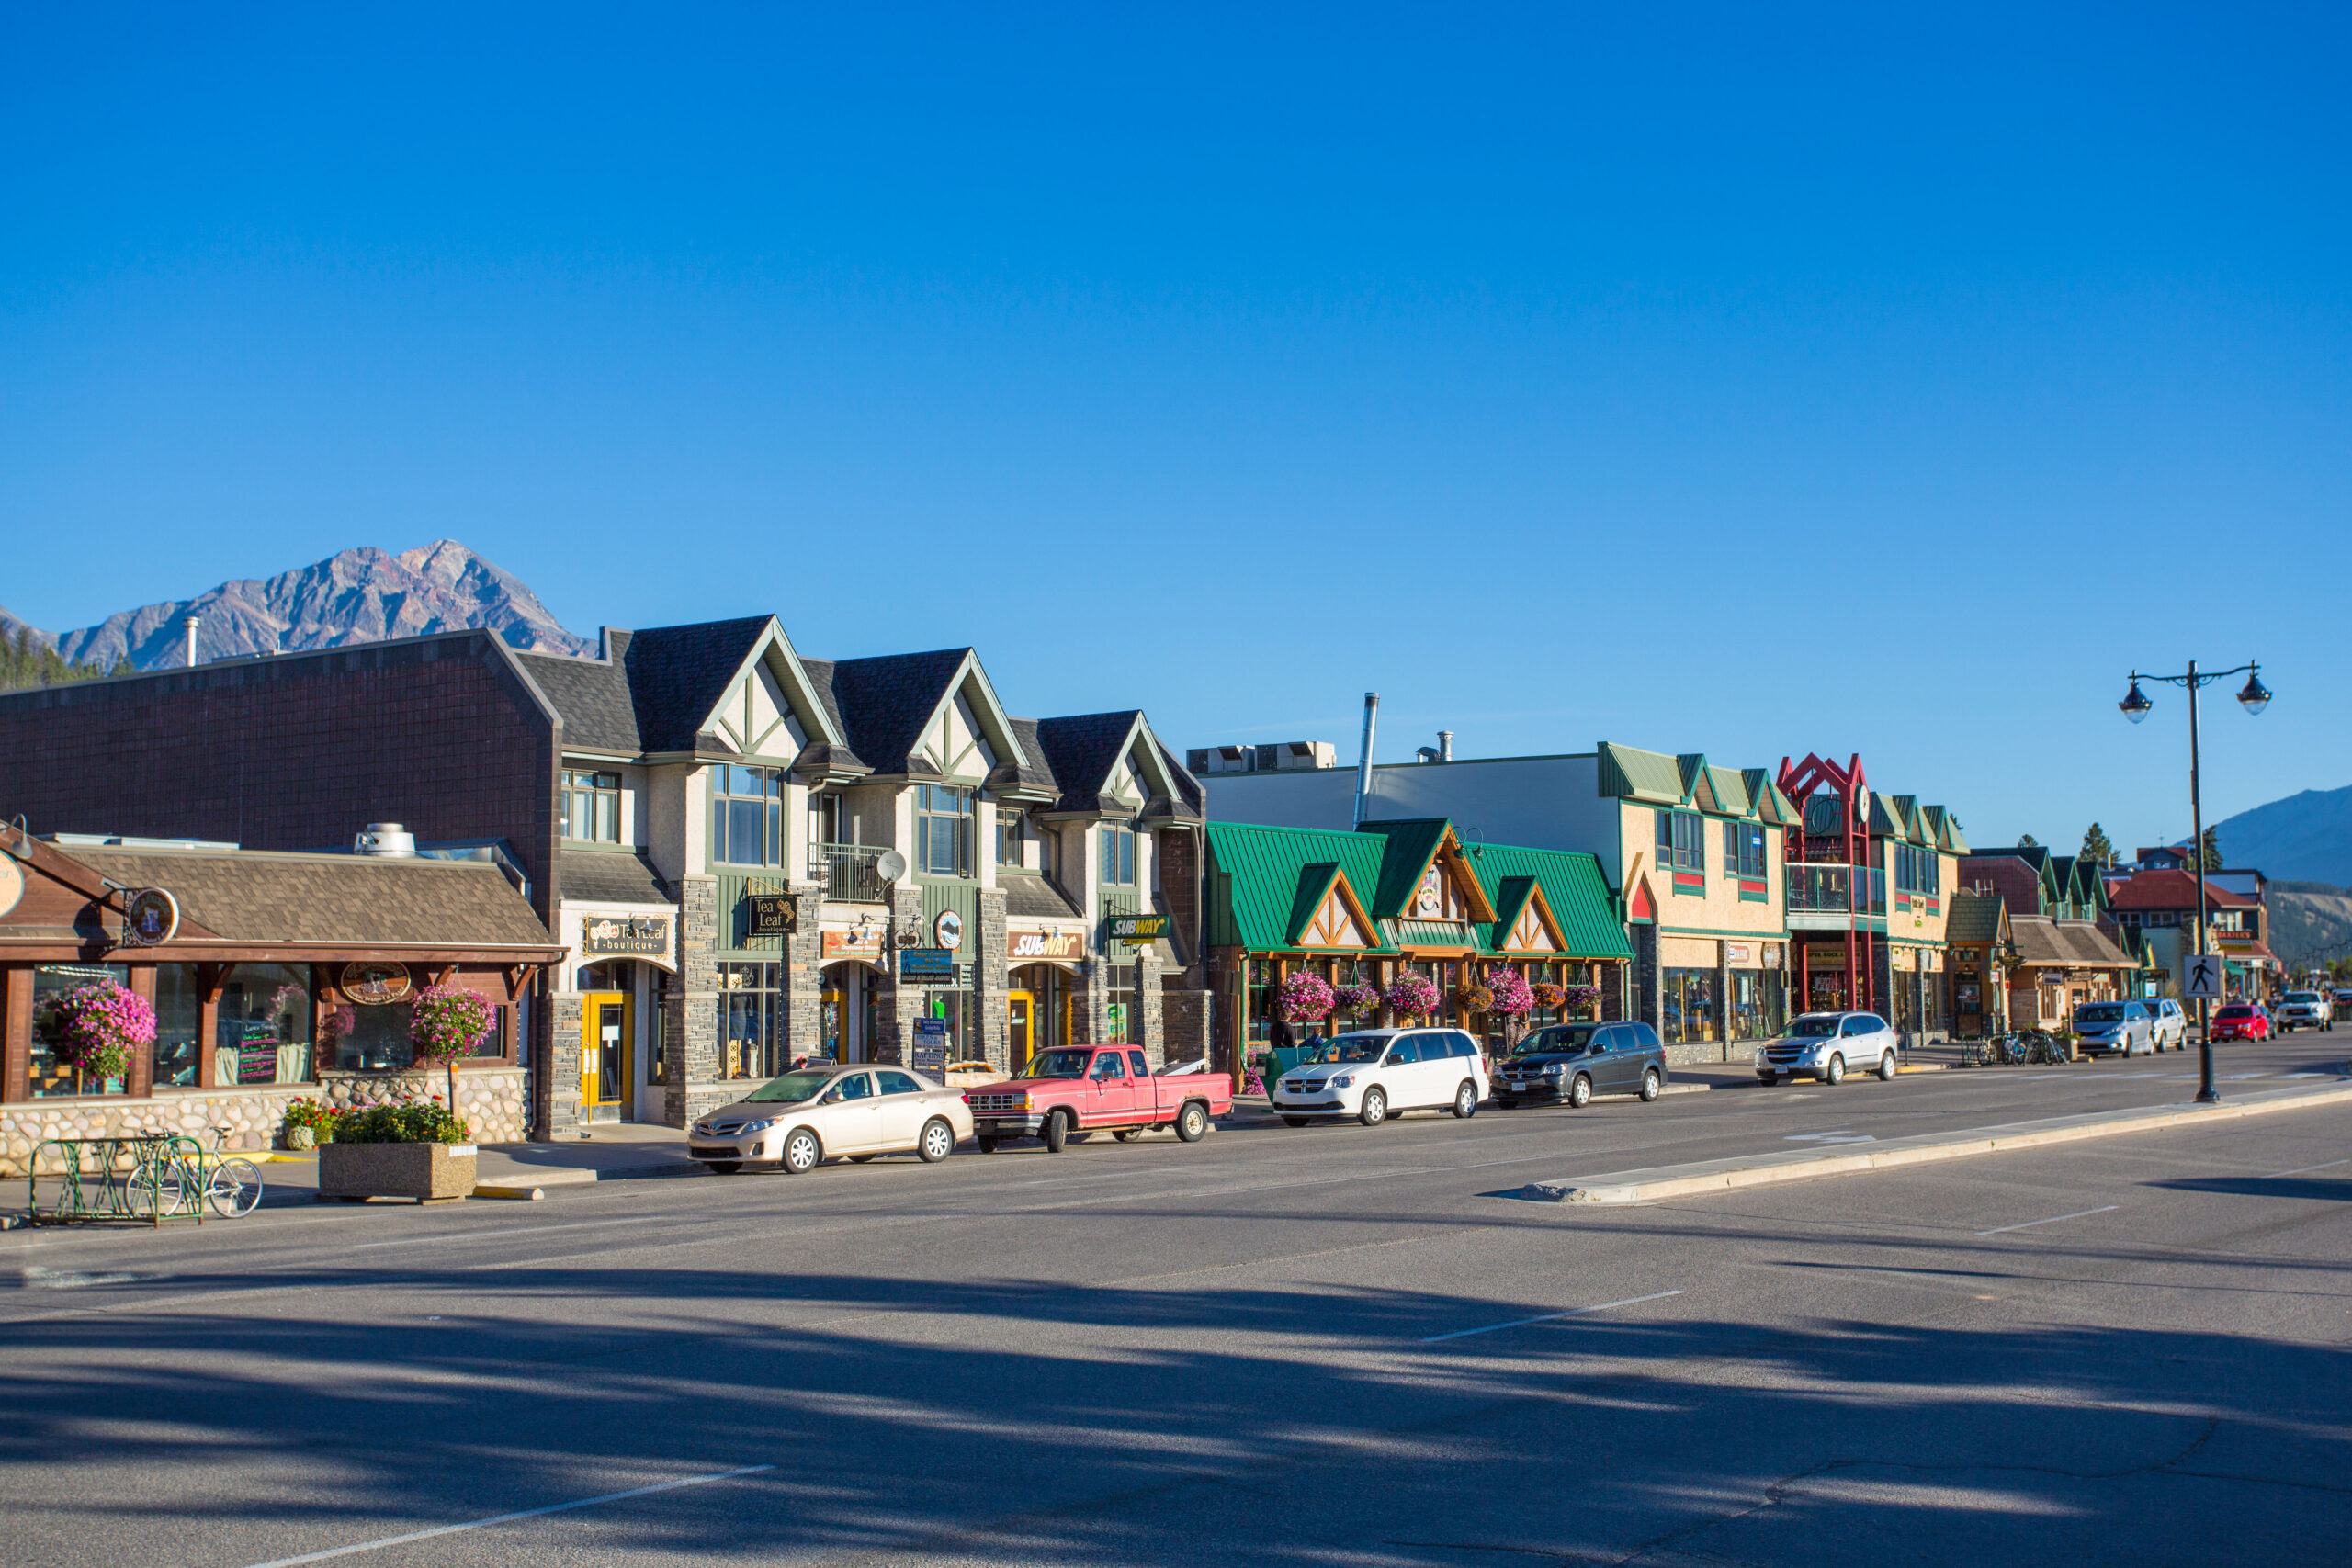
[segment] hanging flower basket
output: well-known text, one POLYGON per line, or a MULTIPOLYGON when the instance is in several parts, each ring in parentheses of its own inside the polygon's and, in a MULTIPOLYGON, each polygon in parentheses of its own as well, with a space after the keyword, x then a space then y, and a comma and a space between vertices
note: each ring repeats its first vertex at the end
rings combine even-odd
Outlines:
POLYGON ((1285 1022, 1295 1023, 1319 1022, 1330 1016, 1335 1001, 1334 990, 1321 976, 1311 971, 1300 971, 1283 980, 1276 999, 1277 1015, 1285 1022))
POLYGON ((1489 1005, 1492 1011, 1507 1018, 1518 1018, 1529 1012, 1534 1005, 1535 998, 1532 987, 1521 972, 1504 965, 1489 971, 1487 976, 1492 999, 1489 1005))
POLYGON ((488 1038, 497 1023, 494 1007, 480 994, 445 983, 428 987, 417 993, 412 1008, 411 1040, 414 1062, 420 1066, 441 1066, 473 1052, 488 1038))
POLYGON ((156 1034, 156 1018, 150 1001, 109 979, 76 987, 58 997, 50 1008, 45 1035, 60 1066, 72 1067, 85 1078, 102 1081, 122 1077, 135 1052, 152 1046, 156 1034))
POLYGON ((1558 1011, 1567 1005, 1568 996, 1566 988, 1550 982, 1535 982, 1530 987, 1535 1005, 1548 1011, 1558 1011))
POLYGON ((1441 999, 1437 985, 1426 976, 1408 974, 1392 982, 1384 992, 1384 999, 1388 1009, 1400 1017, 1424 1017, 1435 1011, 1441 999))
POLYGON ((1370 985, 1353 984, 1337 987, 1334 990, 1335 1007, 1338 1011, 1351 1014, 1363 1014, 1379 1006, 1381 994, 1377 987, 1370 985))
POLYGON ((1456 1006, 1471 1012, 1485 1012, 1494 1005, 1495 993, 1489 986, 1474 982, 1464 982, 1453 987, 1450 996, 1456 1006))

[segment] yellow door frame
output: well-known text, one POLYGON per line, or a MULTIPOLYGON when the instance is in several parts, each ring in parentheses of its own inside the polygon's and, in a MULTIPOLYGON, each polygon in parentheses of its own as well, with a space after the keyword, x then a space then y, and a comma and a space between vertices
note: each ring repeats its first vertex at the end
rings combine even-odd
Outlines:
POLYGON ((633 1000, 628 991, 584 992, 582 998, 581 1095, 583 1110, 591 1112, 605 1106, 619 1107, 632 1101, 634 1087, 629 1076, 633 1066, 633 1000), (607 1060, 602 1046, 603 1027, 607 1011, 618 1011, 617 1063, 607 1060), (608 1079, 619 1091, 611 1099, 603 1098, 602 1088, 608 1079))

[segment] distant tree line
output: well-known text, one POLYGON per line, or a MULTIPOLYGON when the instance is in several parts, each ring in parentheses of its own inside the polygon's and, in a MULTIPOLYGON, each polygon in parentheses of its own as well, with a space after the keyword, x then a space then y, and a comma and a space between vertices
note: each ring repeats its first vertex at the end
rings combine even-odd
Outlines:
POLYGON ((10 690, 134 673, 136 670, 125 656, 110 670, 97 663, 77 663, 67 660, 52 648, 34 641, 28 628, 20 627, 14 639, 0 639, 0 690, 10 690))

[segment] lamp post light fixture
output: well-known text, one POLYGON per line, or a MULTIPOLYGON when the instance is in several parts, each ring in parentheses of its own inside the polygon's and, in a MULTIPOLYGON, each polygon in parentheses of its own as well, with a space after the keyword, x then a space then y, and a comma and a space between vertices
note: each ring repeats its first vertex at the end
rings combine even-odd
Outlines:
MULTIPOLYGON (((2134 725, 2143 720, 2154 705, 2141 689, 2143 680, 2183 687, 2188 691, 2191 760, 2192 842, 2197 869, 2198 907, 2195 957, 2205 958, 2209 915, 2206 876, 2207 870, 2201 809, 2198 694, 2202 686, 2243 672, 2248 678, 2235 697, 2249 716, 2259 716, 2271 701, 2271 693, 2260 683, 2256 660, 2221 671, 2200 671, 2193 660, 2183 675, 2145 675, 2133 670, 2126 697, 2117 705, 2134 725)), ((2211 1006, 2207 998, 2198 998, 2200 1042, 2200 1087, 2195 1100, 2200 1104, 2218 1104, 2220 1100, 2214 1082, 2211 1037, 2211 1006)))

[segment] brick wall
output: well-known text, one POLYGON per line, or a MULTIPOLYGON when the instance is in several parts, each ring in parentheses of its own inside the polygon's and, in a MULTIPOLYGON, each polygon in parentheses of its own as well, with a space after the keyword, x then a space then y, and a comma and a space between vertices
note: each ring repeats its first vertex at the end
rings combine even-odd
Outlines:
POLYGON ((2029 863, 2009 856, 1973 856, 1959 859, 1955 883, 1947 887, 1947 893, 1987 885, 2003 896, 2011 916, 2041 914, 2042 887, 2040 876, 2029 863))

